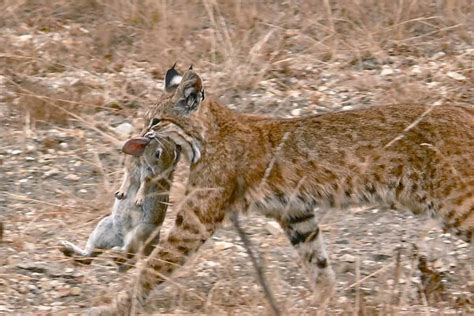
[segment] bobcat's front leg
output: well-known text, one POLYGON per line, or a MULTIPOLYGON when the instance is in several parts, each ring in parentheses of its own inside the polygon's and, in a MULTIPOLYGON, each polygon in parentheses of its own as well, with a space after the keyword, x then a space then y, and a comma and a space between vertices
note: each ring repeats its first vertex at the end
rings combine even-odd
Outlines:
POLYGON ((174 226, 166 239, 162 240, 146 260, 140 270, 135 284, 130 285, 128 290, 120 294, 111 305, 93 311, 93 315, 129 315, 137 308, 141 307, 151 291, 176 269, 184 264, 189 256, 197 251, 204 242, 213 235, 215 231, 221 224, 225 216, 225 210, 227 209, 226 194, 216 189, 203 189, 201 192, 197 191, 186 197, 183 206, 179 209, 174 226))

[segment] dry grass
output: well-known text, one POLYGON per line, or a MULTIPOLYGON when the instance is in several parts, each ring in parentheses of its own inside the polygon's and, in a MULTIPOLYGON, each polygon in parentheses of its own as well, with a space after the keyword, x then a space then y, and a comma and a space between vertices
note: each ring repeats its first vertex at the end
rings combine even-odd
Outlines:
MULTIPOLYGON (((157 99, 164 70, 177 61, 182 68, 191 63, 203 74, 208 90, 235 108, 247 111, 270 112, 288 116, 296 104, 303 104, 301 113, 385 103, 437 103, 474 104, 474 52, 473 48, 474 10, 471 0, 372 0, 254 1, 180 0, 176 1, 128 0, 0 0, 0 103, 6 114, 0 115, 3 125, 1 153, 19 146, 27 157, 27 145, 35 146, 39 158, 49 154, 62 177, 58 179, 40 178, 47 168, 33 168, 20 162, 12 168, 5 157, 0 156, 0 165, 7 171, 5 186, 9 220, 21 222, 18 226, 6 225, 7 231, 17 237, 10 240, 19 252, 26 251, 37 239, 54 253, 55 237, 47 236, 48 231, 64 230, 70 236, 79 230, 82 240, 100 215, 108 213, 114 186, 119 183, 121 159, 117 149, 121 139, 112 128, 127 119, 139 128, 141 113, 157 99), (72 184, 62 178, 70 173, 79 173, 83 179, 72 184), (384 66, 400 70, 393 76, 379 76, 384 66), (456 80, 445 75, 450 71, 462 74, 466 80, 456 80), (50 128, 67 135, 59 139, 48 135, 50 128), (19 181, 31 175, 33 185, 25 188, 19 181), (60 147, 61 142, 67 142, 70 147, 66 149, 60 147), (414 66, 420 66, 420 72, 412 73, 414 66), (433 57, 442 51, 443 57, 433 57)), ((401 284, 385 285, 374 303, 367 301, 359 287, 367 281, 360 274, 360 262, 356 260, 354 281, 344 287, 350 299, 335 303, 341 311, 357 311, 365 315, 389 313, 402 315, 409 305, 408 290, 401 284)), ((223 301, 240 295, 243 310, 249 313, 264 305, 261 292, 251 288, 247 297, 238 289, 232 288, 234 273, 230 272, 208 290, 198 294, 207 301, 204 310, 210 313, 239 312, 238 308, 226 308, 223 301)), ((388 279, 397 280, 397 271, 387 268, 400 263, 390 261, 371 277, 384 284, 388 279)), ((277 295, 286 311, 306 313, 291 300, 277 295)), ((185 290, 180 289, 181 305, 191 300, 185 290)), ((272 280, 278 290, 288 285, 277 277, 272 280)), ((431 314, 426 297, 423 314, 431 314)), ((94 269, 102 271, 104 264, 99 260, 94 269)), ((57 255, 54 259, 63 264, 63 258, 57 255)), ((405 280, 412 275, 405 271, 405 280)))
POLYGON ((64 32, 66 25, 74 44, 48 42, 46 49, 16 50, 4 40, 2 53, 16 55, 8 60, 13 71, 32 75, 41 72, 59 71, 72 67, 110 71, 120 68, 121 64, 131 59, 149 61, 155 68, 156 73, 162 74, 166 68, 177 60, 183 64, 195 64, 199 67, 209 69, 213 86, 225 77, 227 87, 238 89, 249 89, 261 80, 280 76, 299 75, 291 70, 293 64, 318 64, 337 61, 352 62, 370 59, 381 60, 389 55, 408 54, 418 56, 428 55, 439 51, 452 52, 458 43, 472 44, 473 10, 469 0, 423 1, 418 0, 400 1, 379 0, 305 1, 213 1, 209 0, 175 1, 105 1, 101 0, 55 1, 6 1, 1 2, 1 24, 4 28, 19 27, 26 34, 64 32), (17 67, 12 68, 11 61, 17 63, 17 67))

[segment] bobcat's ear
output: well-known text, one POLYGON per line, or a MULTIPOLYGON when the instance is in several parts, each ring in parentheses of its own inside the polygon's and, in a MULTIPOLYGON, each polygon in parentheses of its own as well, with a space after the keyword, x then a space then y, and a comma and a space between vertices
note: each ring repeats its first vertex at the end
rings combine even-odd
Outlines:
POLYGON ((199 75, 191 69, 184 74, 181 82, 177 90, 176 90, 174 98, 177 109, 181 112, 188 114, 192 112, 197 109, 204 98, 204 91, 203 87, 202 80, 199 75))
POLYGON ((179 85, 182 79, 182 77, 175 69, 176 63, 169 69, 168 69, 165 75, 164 84, 166 93, 167 92, 172 92, 176 90, 176 89, 179 85))
POLYGON ((145 137, 135 137, 130 139, 125 142, 122 148, 122 152, 126 154, 138 157, 142 155, 150 141, 150 139, 145 137))

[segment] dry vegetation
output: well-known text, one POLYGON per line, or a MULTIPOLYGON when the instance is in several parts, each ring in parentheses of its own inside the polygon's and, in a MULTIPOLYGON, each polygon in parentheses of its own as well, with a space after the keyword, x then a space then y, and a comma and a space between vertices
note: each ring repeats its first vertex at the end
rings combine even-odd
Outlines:
MULTIPOLYGON (((474 7, 471 0, 315 0, 311 1, 123 0, 0 0, 0 170, 0 220, 3 224, 3 240, 0 234, 0 314, 85 312, 87 306, 107 302, 133 273, 119 275, 108 260, 99 260, 91 267, 75 267, 55 249, 59 239, 83 242, 99 218, 109 212, 121 175, 119 146, 131 131, 131 125, 141 127, 141 115, 161 94, 163 72, 177 60, 181 68, 191 64, 204 76, 207 91, 238 110, 288 116, 348 109, 376 104, 403 102, 474 105, 474 7)), ((438 230, 435 225, 425 219, 386 211, 356 209, 325 214, 323 220, 330 244, 331 256, 338 274, 338 291, 327 307, 327 314, 469 314, 473 312, 474 288, 473 249, 438 230)), ((255 273, 235 232, 229 225, 207 244, 199 255, 174 278, 173 282, 160 290, 148 306, 149 310, 169 313, 248 314, 271 312, 255 279, 255 273)), ((315 314, 317 310, 305 279, 299 269, 295 254, 281 232, 260 217, 250 216, 244 226, 259 251, 279 306, 287 314, 315 314)), ((171 209, 165 230, 172 221, 173 213, 171 209)), ((184 179, 179 176, 177 189, 184 179)))

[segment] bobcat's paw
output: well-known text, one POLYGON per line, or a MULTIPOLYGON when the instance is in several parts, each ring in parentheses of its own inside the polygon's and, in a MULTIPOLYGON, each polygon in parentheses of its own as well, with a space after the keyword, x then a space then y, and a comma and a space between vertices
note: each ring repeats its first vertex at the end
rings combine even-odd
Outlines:
POLYGON ((336 281, 333 269, 329 267, 324 270, 326 271, 321 271, 318 275, 316 280, 313 279, 313 288, 315 296, 314 299, 316 303, 322 304, 326 304, 329 300, 335 293, 336 287, 336 281))

